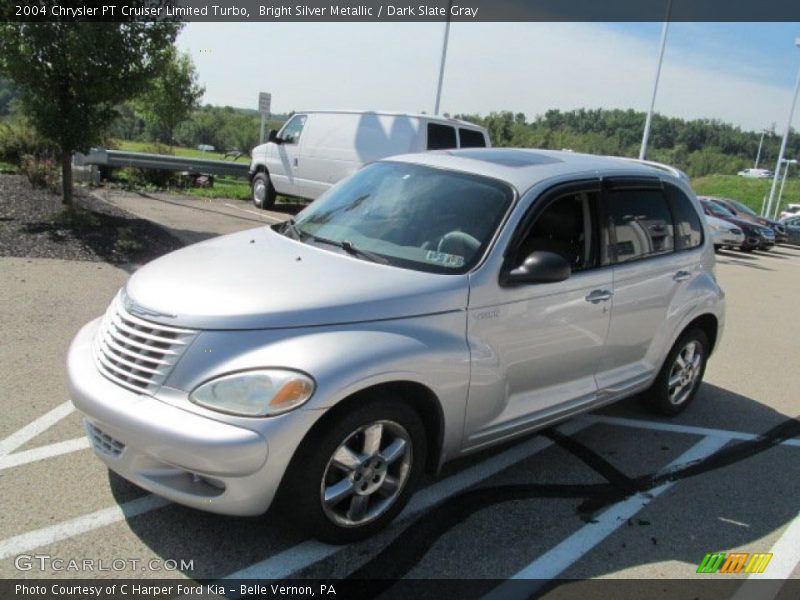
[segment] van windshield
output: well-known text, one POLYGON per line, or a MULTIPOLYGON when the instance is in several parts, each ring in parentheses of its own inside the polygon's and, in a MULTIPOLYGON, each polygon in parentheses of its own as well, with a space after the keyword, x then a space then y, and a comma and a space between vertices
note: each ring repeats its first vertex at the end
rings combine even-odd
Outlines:
POLYGON ((465 273, 480 260, 512 203, 513 192, 510 186, 494 180, 469 174, 403 163, 379 162, 368 166, 330 190, 298 214, 292 225, 285 228, 286 233, 307 243, 342 250, 354 256, 399 267, 438 273, 465 273))

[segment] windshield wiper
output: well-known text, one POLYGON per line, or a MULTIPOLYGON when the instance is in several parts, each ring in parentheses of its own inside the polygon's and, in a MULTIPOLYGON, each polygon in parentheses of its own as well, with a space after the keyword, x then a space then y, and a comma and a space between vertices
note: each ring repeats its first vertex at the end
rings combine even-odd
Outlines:
POLYGON ((388 264, 389 261, 383 257, 368 251, 357 248, 349 240, 343 240, 340 244, 343 249, 349 254, 367 259, 373 262, 384 264, 388 264))
POLYGON ((310 237, 316 242, 328 244, 342 249, 350 255, 369 260, 369 261, 381 264, 389 264, 389 262, 386 258, 368 251, 360 249, 354 246, 352 242, 348 240, 336 241, 312 235, 310 237))

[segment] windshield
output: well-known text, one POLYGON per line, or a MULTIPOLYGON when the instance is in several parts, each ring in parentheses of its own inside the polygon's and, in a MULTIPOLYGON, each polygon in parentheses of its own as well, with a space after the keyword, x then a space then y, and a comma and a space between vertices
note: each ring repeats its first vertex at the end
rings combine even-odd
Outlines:
POLYGON ((513 193, 510 186, 491 179, 468 174, 404 163, 383 162, 370 165, 330 190, 300 213, 284 231, 303 242, 336 247, 358 258, 416 270, 445 273, 464 273, 479 261, 512 203, 513 193))
POLYGON ((735 217, 735 214, 726 207, 725 206, 713 201, 707 201, 703 204, 709 208, 714 216, 723 217, 721 218, 730 217, 735 217))
POLYGON ((750 208, 740 202, 733 200, 729 199, 728 201, 736 208, 741 211, 752 216, 757 216, 755 212, 750 208))

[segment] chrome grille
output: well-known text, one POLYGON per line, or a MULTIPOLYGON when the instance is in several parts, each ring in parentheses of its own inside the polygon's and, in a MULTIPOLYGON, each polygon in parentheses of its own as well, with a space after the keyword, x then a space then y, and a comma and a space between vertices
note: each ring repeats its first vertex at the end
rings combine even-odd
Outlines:
POLYGON ((86 430, 90 440, 97 451, 110 456, 119 456, 125 448, 124 444, 104 432, 87 421, 86 426, 86 430))
POLYGON ((196 332, 191 330, 175 328, 151 322, 132 315, 126 311, 119 294, 114 300, 105 315, 96 337, 94 350, 95 362, 100 372, 109 379, 122 386, 135 391, 153 393, 161 386, 183 352, 192 340, 196 332))

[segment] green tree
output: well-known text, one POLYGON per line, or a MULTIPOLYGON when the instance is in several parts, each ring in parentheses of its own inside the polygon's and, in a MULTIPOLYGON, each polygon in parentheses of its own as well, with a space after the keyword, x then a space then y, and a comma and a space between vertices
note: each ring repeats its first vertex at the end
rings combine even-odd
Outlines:
POLYGON ((198 104, 206 89, 197 83, 197 75, 189 54, 179 53, 173 46, 163 68, 150 83, 147 91, 138 98, 135 104, 136 110, 155 131, 155 138, 165 136, 161 141, 172 144, 175 130, 178 125, 187 119, 198 104))
POLYGON ((71 154, 75 150, 87 151, 90 145, 99 141, 105 129, 115 117, 117 105, 142 93, 170 56, 180 23, 163 21, 151 23, 130 21, 109 23, 70 22, 34 23, 0 23, 0 72, 12 80, 19 96, 20 105, 38 132, 59 147, 62 170, 63 203, 69 207, 72 203, 71 154))
POLYGON ((0 117, 9 115, 12 111, 12 103, 16 96, 16 92, 11 83, 11 82, 6 79, 0 78, 0 117))

